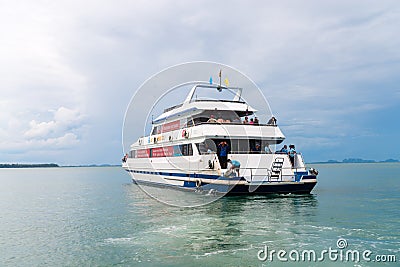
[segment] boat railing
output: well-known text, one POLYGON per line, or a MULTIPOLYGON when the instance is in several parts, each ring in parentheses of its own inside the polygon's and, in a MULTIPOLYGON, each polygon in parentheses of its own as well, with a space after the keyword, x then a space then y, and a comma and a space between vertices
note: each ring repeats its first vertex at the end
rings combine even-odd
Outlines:
POLYGON ((222 102, 237 103, 246 104, 246 102, 242 100, 237 100, 221 99, 217 99, 219 100, 213 99, 192 99, 191 102, 222 102))
POLYGON ((245 177, 249 177, 251 182, 254 180, 258 181, 277 182, 282 182, 283 180, 283 172, 286 170, 291 172, 289 173, 303 172, 307 172, 311 169, 308 167, 293 167, 289 166, 291 167, 281 167, 278 173, 271 168, 263 168, 255 167, 257 168, 243 167, 239 168, 240 177, 241 176, 245 177), (258 177, 262 179, 254 179, 258 177))
POLYGON ((277 125, 275 124, 260 124, 262 123, 256 124, 245 124, 241 122, 198 122, 194 123, 195 122, 188 124, 183 127, 183 128, 187 128, 195 126, 204 125, 219 125, 217 124, 224 125, 235 125, 252 126, 250 127, 257 126, 268 126, 277 127, 277 125))
MULTIPOLYGON (((269 168, 256 168, 244 167, 240 167, 242 168, 238 168, 240 175, 246 178, 251 178, 249 179, 245 179, 248 181, 253 182, 253 180, 260 181, 266 181, 271 182, 272 180, 271 178, 272 174, 272 170, 269 168), (262 179, 253 179, 257 177, 259 177, 262 179)), ((274 181, 282 181, 282 177, 280 175, 279 179, 274 179, 274 181)))
POLYGON ((250 179, 245 179, 251 182, 255 181, 260 182, 283 182, 283 170, 293 170, 298 171, 294 168, 288 167, 283 167, 279 172, 275 172, 270 168, 239 168, 240 177, 241 176, 242 176, 250 179), (258 178, 260 179, 255 179, 258 178))
MULTIPOLYGON (((229 125, 240 126, 238 125, 245 126, 254 127, 258 126, 265 127, 265 126, 272 127, 277 127, 277 125, 275 124, 260 124, 262 123, 256 124, 245 124, 241 122, 214 122, 195 122, 192 120, 177 128, 173 130, 176 130, 180 130, 202 125, 219 125, 225 127, 229 125)), ((160 129, 153 128, 153 131, 149 134, 152 135, 161 134, 166 133, 172 131, 172 130, 164 131, 163 131, 159 128, 160 129)), ((159 125, 156 127, 162 127, 162 125, 159 125)))

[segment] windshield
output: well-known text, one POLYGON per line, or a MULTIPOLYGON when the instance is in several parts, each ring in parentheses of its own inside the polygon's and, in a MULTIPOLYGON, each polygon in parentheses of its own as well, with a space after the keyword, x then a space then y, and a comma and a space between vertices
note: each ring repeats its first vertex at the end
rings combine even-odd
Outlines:
POLYGON ((243 102, 243 99, 241 99, 241 95, 242 89, 240 88, 236 88, 218 87, 214 85, 198 85, 195 89, 191 98, 190 102, 199 101, 238 101, 243 102))

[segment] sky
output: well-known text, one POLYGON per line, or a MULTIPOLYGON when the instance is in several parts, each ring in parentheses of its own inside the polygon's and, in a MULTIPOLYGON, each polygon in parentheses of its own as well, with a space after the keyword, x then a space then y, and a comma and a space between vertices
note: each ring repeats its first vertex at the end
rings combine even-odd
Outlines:
POLYGON ((400 122, 400 3, 396 1, 142 1, 89 1, 28 1, 0 1, 0 162, 12 163, 17 162, 30 163, 53 162, 63 165, 88 164, 118 164, 123 154, 122 141, 122 130, 124 115, 131 98, 144 81, 159 71, 176 64, 194 61, 220 62, 240 70, 252 79, 264 93, 288 143, 294 143, 307 161, 323 161, 331 159, 358 158, 381 160, 392 158, 400 160, 400 122))

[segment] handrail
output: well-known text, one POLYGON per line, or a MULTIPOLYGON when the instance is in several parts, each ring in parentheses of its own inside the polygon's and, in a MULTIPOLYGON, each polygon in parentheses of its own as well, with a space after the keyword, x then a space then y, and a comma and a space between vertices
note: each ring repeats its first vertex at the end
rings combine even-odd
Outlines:
MULTIPOLYGON (((163 134, 178 130, 180 130, 193 127, 195 126, 206 125, 225 125, 223 126, 230 125, 240 125, 253 127, 254 126, 259 126, 266 127, 264 126, 274 127, 278 127, 278 125, 276 124, 264 124, 260 123, 256 124, 245 124, 242 122, 200 122, 194 123, 193 118, 190 125, 187 124, 189 123, 186 123, 182 126, 181 126, 177 129, 170 131, 157 132, 157 133, 150 132, 148 136, 163 134)), ((156 120, 151 123, 154 124, 155 124, 159 122, 161 120, 156 120)), ((143 136, 140 138, 145 137, 147 136, 143 136)), ((161 125, 163 124, 159 125, 157 126, 163 126, 161 125)))
POLYGON ((222 102, 239 103, 243 104, 247 103, 245 101, 237 100, 229 100, 225 99, 227 100, 221 99, 197 99, 193 100, 193 98, 191 102, 222 102))
MULTIPOLYGON (((263 151, 229 151, 228 155, 229 154, 233 154, 231 155, 239 154, 254 155, 261 154, 278 155, 289 155, 286 153, 280 153, 279 151, 271 152, 265 152, 265 150, 261 150, 263 151)), ((215 153, 217 152, 213 151, 209 153, 202 153, 202 155, 211 154, 217 154, 215 153)), ((301 153, 297 153, 297 154, 302 155, 301 153)))
MULTIPOLYGON (((271 177, 272 171, 270 168, 253 168, 248 167, 244 168, 238 168, 239 170, 239 172, 246 170, 249 170, 250 172, 250 182, 254 181, 253 180, 253 177, 261 176, 263 177, 267 177, 266 181, 271 181, 271 177), (266 173, 264 174, 255 174, 253 170, 266 170, 266 173)), ((281 179, 276 181, 282 181, 282 178, 279 178, 281 179)))
POLYGON ((269 126, 276 127, 279 125, 275 124, 261 124, 263 123, 255 124, 245 124, 242 122, 201 122, 197 123, 193 123, 193 125, 186 125, 183 127, 181 128, 187 128, 195 126, 203 125, 204 124, 216 125, 220 124, 227 125, 235 125, 252 126, 250 127, 257 126, 269 126))

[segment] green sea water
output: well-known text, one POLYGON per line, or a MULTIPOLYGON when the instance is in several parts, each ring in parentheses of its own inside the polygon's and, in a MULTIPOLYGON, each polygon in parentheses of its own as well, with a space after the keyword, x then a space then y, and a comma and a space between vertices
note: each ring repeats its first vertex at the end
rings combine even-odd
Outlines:
MULTIPOLYGON (((400 266, 400 163, 381 163, 376 164, 321 164, 310 166, 318 169, 320 173, 318 183, 311 195, 225 197, 205 206, 193 208, 176 208, 158 202, 144 194, 138 186, 132 183, 128 174, 118 167, 84 168, 0 169, 0 266, 288 266, 400 266), (361 259, 357 262, 337 259, 332 261, 326 254, 321 261, 306 260, 292 261, 286 254, 286 262, 274 257, 261 260, 266 247, 269 251, 274 250, 294 251, 314 250, 320 258, 320 252, 329 248, 344 252, 348 250, 371 251, 370 261, 361 259), (387 256, 394 255, 396 262, 377 262, 375 256, 387 256), (338 239, 348 244, 345 248, 338 248, 338 239)), ((166 190, 166 194, 174 194, 174 190, 166 190)))

